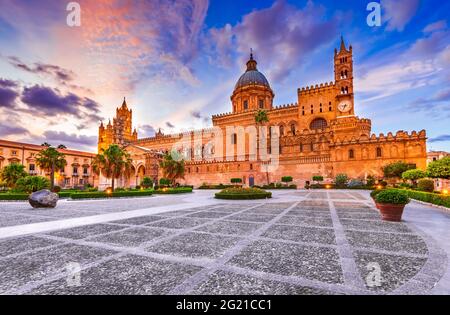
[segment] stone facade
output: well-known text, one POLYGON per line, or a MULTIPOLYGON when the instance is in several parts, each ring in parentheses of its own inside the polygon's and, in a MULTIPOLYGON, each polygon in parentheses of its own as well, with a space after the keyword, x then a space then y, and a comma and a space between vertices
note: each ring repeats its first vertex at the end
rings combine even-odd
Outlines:
MULTIPOLYGON (((63 188, 83 187, 84 185, 89 184, 93 186, 97 184, 98 179, 92 171, 91 167, 93 158, 96 157, 94 153, 85 152, 66 149, 67 150, 58 150, 64 154, 67 161, 67 166, 62 170, 58 170, 55 174, 55 184, 63 188)), ((45 171, 40 169, 36 162, 36 155, 44 148, 39 145, 16 142, 4 140, 0 140, 0 170, 7 165, 14 163, 18 163, 24 165, 29 175, 49 176, 45 171)))
POLYGON ((293 176, 295 184, 301 187, 315 175, 321 175, 331 181, 338 173, 345 173, 351 178, 364 179, 368 176, 381 177, 383 165, 400 160, 416 165, 419 169, 425 169, 427 164, 426 137, 426 130, 409 132, 401 131, 377 135, 371 133, 371 119, 356 117, 355 112, 353 81, 353 50, 351 46, 347 48, 342 38, 340 48, 334 52, 334 81, 301 88, 297 90, 298 97, 296 103, 278 106, 272 106, 275 95, 269 83, 262 73, 258 71, 256 62, 252 54, 247 64, 247 70, 238 81, 231 96, 231 112, 212 116, 213 128, 179 134, 165 135, 160 131, 152 138, 137 139, 137 132, 131 133, 131 111, 124 102, 118 111, 113 125, 109 124, 106 129, 101 124, 99 132, 99 149, 114 143, 124 144, 136 160, 134 164, 136 174, 128 184, 138 183, 137 179, 145 175, 158 179, 161 175, 161 170, 156 171, 158 161, 150 162, 152 158, 157 160, 162 152, 168 152, 174 149, 184 154, 186 162, 186 175, 183 183, 198 186, 204 183, 213 184, 228 184, 231 178, 241 177, 245 185, 261 185, 270 182, 279 182, 282 176, 293 176), (267 138, 267 151, 271 157, 277 156, 279 166, 267 172, 267 165, 253 142, 252 127, 261 127, 255 123, 255 115, 260 108, 267 112, 269 122, 263 126, 275 131, 256 134, 256 139, 267 138), (279 144, 274 148, 272 136, 279 136, 279 144), (226 148, 221 155, 217 155, 218 147, 226 148), (244 150, 239 151, 238 142, 242 140, 244 150), (222 133, 223 137, 217 143, 217 133, 222 133), (242 134, 238 127, 243 128, 246 133, 242 134), (234 149, 230 156, 228 148, 234 149), (230 133, 229 128, 237 128, 230 133), (152 169, 147 169, 146 165, 151 165, 152 169))

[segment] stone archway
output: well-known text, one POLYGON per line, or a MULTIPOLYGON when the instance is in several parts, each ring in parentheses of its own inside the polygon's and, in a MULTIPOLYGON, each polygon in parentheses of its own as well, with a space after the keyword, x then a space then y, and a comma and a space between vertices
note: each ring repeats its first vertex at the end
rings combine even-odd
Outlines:
POLYGON ((133 164, 131 167, 130 175, 128 181, 128 185, 126 185, 130 188, 134 188, 136 185, 136 170, 133 164))
POLYGON ((136 182, 135 186, 141 185, 141 183, 143 179, 145 176, 146 172, 145 167, 144 165, 141 165, 137 167, 136 176, 135 175, 136 182))

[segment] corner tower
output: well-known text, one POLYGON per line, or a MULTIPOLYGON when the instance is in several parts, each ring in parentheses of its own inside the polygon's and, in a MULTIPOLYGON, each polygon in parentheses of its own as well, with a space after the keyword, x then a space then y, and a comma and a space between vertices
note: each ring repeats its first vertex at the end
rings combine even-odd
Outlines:
POLYGON ((241 76, 236 84, 234 91, 231 97, 232 107, 232 113, 239 113, 249 111, 253 111, 261 109, 265 109, 267 110, 272 109, 274 94, 267 79, 262 73, 257 70, 257 62, 254 58, 251 51, 250 58, 247 63, 247 71, 241 76))
POLYGON ((341 35, 341 43, 339 51, 335 48, 334 61, 335 85, 337 90, 336 101, 337 109, 336 107, 337 116, 351 116, 355 115, 354 106, 353 74, 353 56, 352 45, 347 49, 343 38, 341 35))

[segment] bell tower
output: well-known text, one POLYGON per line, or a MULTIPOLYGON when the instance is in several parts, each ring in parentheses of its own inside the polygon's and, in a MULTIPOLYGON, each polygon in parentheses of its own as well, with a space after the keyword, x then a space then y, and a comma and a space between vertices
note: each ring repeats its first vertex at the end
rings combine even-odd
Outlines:
POLYGON ((334 60, 335 84, 337 93, 336 98, 336 111, 337 117, 344 116, 351 116, 355 115, 354 106, 353 74, 353 54, 351 44, 347 50, 343 37, 341 35, 341 41, 340 50, 335 49, 334 60))

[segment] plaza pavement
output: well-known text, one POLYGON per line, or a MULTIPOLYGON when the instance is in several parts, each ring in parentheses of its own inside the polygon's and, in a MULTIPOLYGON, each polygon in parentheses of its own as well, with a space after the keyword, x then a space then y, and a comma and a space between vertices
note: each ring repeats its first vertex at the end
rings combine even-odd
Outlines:
POLYGON ((25 202, 0 202, 0 293, 9 294, 450 294, 450 270, 447 258, 450 254, 450 212, 414 202, 407 206, 402 223, 382 222, 366 191, 274 191, 272 200, 254 201, 226 201, 213 199, 214 191, 196 191, 192 194, 113 200, 60 201, 57 209, 34 210, 25 202))

